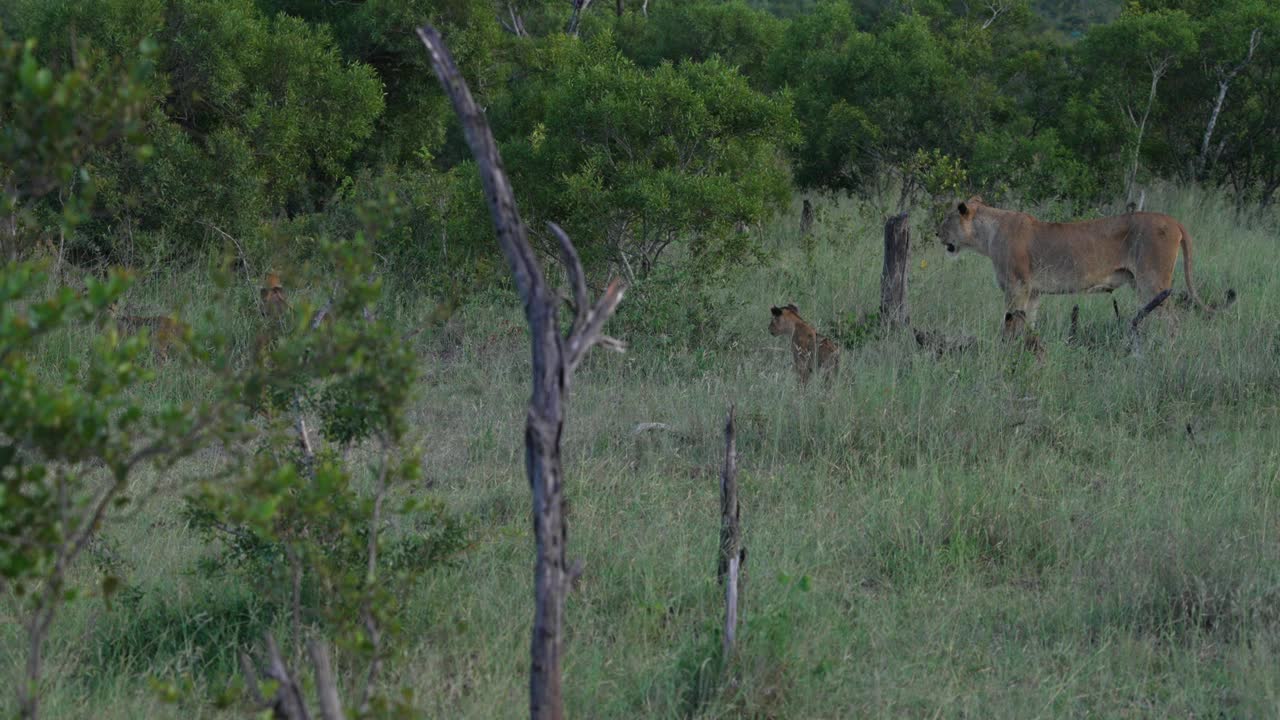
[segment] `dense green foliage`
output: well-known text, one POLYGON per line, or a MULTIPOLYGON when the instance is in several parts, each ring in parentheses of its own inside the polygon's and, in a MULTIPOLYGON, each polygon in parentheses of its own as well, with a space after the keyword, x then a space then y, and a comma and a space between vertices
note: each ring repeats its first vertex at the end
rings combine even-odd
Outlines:
MULTIPOLYGON (((69 258, 138 264, 195 261, 234 243, 253 260, 277 265, 314 256, 320 238, 348 234, 360 204, 391 192, 399 199, 402 224, 379 240, 378 253, 401 280, 441 297, 489 282, 497 265, 464 146, 411 28, 425 20, 442 28, 506 149, 518 193, 535 231, 551 220, 569 227, 598 271, 641 275, 666 243, 735 265, 756 255, 732 229, 754 225, 778 208, 787 171, 803 186, 881 196, 898 191, 904 204, 944 192, 923 182, 913 158, 935 151, 962 166, 972 187, 994 201, 1060 198, 1088 205, 1128 198, 1157 177, 1176 177, 1229 186, 1243 207, 1274 202, 1280 187, 1280 71, 1280 10, 1264 0, 1164 0, 1128 6, 1013 0, 998 3, 700 0, 622 4, 592 3, 573 38, 564 34, 572 7, 547 0, 385 0, 374 3, 334 3, 321 0, 19 0, 0 9, 0 27, 11 37, 36 39, 36 56, 56 70, 92 56, 123 63, 146 38, 157 44, 155 71, 142 88, 149 161, 108 141, 74 162, 93 173, 103 211, 67 239, 69 258)), ((45 198, 40 210, 59 212, 57 198, 45 198)))

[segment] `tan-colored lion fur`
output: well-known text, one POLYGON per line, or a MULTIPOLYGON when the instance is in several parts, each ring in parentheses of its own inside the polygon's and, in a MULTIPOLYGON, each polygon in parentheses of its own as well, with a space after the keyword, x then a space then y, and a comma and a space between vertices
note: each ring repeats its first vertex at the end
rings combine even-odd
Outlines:
POLYGON ((260 288, 260 297, 263 315, 269 319, 279 321, 283 319, 287 312, 289 305, 279 274, 271 271, 266 277, 264 286, 260 288))
POLYGON ((770 334, 776 336, 789 335, 791 339, 794 367, 802 384, 807 382, 815 366, 827 372, 833 371, 839 364, 839 347, 828 338, 817 333, 813 326, 803 320, 794 304, 789 304, 782 307, 771 307, 772 318, 769 328, 770 334))
POLYGON ((148 331, 150 346, 156 358, 162 361, 168 359, 171 348, 180 343, 187 334, 187 325, 173 318, 165 316, 145 316, 121 314, 118 304, 112 304, 108 309, 108 314, 121 334, 132 335, 144 329, 148 331))
POLYGON ((289 319, 289 302, 279 274, 273 271, 266 274, 264 285, 259 288, 260 298, 260 308, 264 321, 255 338, 255 353, 260 357, 269 352, 274 345, 277 338, 284 333, 289 319))
POLYGON ((1136 288, 1140 302, 1145 304, 1164 290, 1171 288, 1179 250, 1183 253, 1187 293, 1199 308, 1211 311, 1199 298, 1192 282, 1191 236, 1177 219, 1159 213, 1133 212, 1118 216, 1074 223, 1045 223, 1027 214, 990 207, 977 196, 950 209, 939 231, 939 237, 949 255, 968 248, 987 256, 993 263, 997 281, 1006 296, 1006 313, 1022 313, 1028 326, 1033 325, 1041 295, 1114 291, 1125 284, 1136 288))

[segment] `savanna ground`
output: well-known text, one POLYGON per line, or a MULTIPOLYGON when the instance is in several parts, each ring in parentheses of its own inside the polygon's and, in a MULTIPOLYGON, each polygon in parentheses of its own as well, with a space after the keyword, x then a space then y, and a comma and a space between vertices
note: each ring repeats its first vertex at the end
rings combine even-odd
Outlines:
MULTIPOLYGON (((1280 279, 1275 275, 1276 219, 1241 222, 1223 199, 1187 189, 1150 194, 1147 207, 1179 216, 1194 236, 1197 287, 1211 302, 1235 286, 1239 304, 1215 319, 1184 310, 1148 322, 1138 355, 1118 325, 1108 295, 1045 299, 1039 314, 1045 361, 997 341, 1002 304, 988 260, 972 253, 948 263, 922 213, 915 223, 909 299, 916 326, 979 338, 970 352, 936 359, 905 334, 864 338, 853 321, 878 303, 881 221, 849 201, 822 200, 812 242, 801 240, 793 214, 763 229, 776 260, 738 276, 710 299, 724 316, 693 343, 679 305, 667 308, 673 333, 640 333, 646 321, 623 315, 614 329, 633 346, 628 355, 594 354, 575 379, 564 446, 572 556, 584 558, 586 570, 567 607, 566 706, 574 717, 833 717, 1271 716, 1280 708, 1280 491, 1280 279), (722 596, 714 578, 723 418, 730 402, 736 405, 746 566, 741 646, 723 681, 717 673, 722 596), (834 382, 797 387, 785 341, 767 335, 768 307, 794 301, 808 320, 850 342, 834 382), (1080 304, 1080 342, 1066 345, 1068 316, 1080 304), (669 428, 634 434, 636 425, 654 421, 669 428)), ((423 369, 410 435, 426 455, 423 492, 436 493, 469 524, 473 545, 416 587, 390 667, 392 686, 408 686, 427 717, 519 717, 526 713, 533 554, 521 434, 529 386, 526 330, 513 297, 493 294, 471 300, 442 327, 417 339, 423 369)), ((210 548, 181 521, 179 495, 171 492, 112 529, 79 571, 83 580, 110 564, 130 586, 107 608, 99 599, 74 603, 54 626, 45 709, 47 717, 213 717, 211 702, 163 702, 151 680, 190 680, 197 697, 216 696, 235 673, 235 649, 285 622, 262 607, 248 587, 197 570, 210 548)), ((202 289, 154 280, 136 289, 132 303, 200 309, 202 289)), ((179 363, 159 367, 158 394, 200 392, 179 363)), ((8 620, 0 631, 5 671, 15 675, 21 658, 16 628, 8 620)), ((1117 293, 1124 315, 1138 310, 1133 292, 1117 293)), ((398 305, 407 326, 428 309, 398 305)))

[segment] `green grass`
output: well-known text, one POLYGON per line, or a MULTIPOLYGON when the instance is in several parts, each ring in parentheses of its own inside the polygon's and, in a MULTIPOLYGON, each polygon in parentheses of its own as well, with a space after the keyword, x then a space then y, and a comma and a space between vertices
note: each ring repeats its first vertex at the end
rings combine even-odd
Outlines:
MULTIPOLYGON (((1236 287, 1238 306, 1215 319, 1184 311, 1150 319, 1138 356, 1117 326, 1107 296, 1048 298, 1039 310, 1044 362, 996 340, 1003 309, 988 260, 976 254, 948 262, 919 217, 911 266, 910 309, 917 326, 979 338, 972 351, 938 360, 917 350, 910 337, 890 336, 847 349, 838 378, 799 389, 783 342, 766 334, 770 305, 793 301, 822 331, 876 309, 881 261, 881 225, 850 202, 822 200, 816 240, 807 250, 790 216, 765 230, 778 261, 744 273, 714 296, 724 319, 695 345, 631 337, 628 355, 593 354, 575 380, 563 444, 569 502, 569 554, 585 559, 586 574, 568 603, 565 688, 573 717, 1256 717, 1280 714, 1280 286, 1274 271, 1275 225, 1236 221, 1224 198, 1194 190, 1151 192, 1147 207, 1179 216, 1196 238, 1196 285, 1211 300, 1236 287), (729 668, 717 666, 722 596, 714 581, 722 418, 731 402, 737 405, 746 562, 740 651, 729 668), (1081 305, 1081 344, 1064 343, 1071 305, 1081 305), (632 434, 641 422, 665 422, 670 429, 632 434)), ((423 377, 410 422, 426 456, 422 492, 436 492, 471 523, 476 545, 457 562, 425 577, 404 616, 405 639, 389 662, 391 686, 409 686, 427 717, 518 717, 526 714, 532 556, 521 430, 529 386, 526 336, 520 311, 509 301, 470 303, 420 346, 423 377)), ((169 495, 107 533, 133 593, 108 610, 97 601, 78 602, 60 618, 51 645, 47 717, 219 717, 206 701, 161 704, 147 678, 191 678, 197 699, 217 695, 233 675, 236 646, 283 622, 257 605, 245 586, 195 573, 196 560, 209 551, 177 518, 178 499, 169 495)), ((20 650, 12 622, 0 629, 4 670, 17 671, 20 650)), ((164 392, 190 392, 177 366, 160 370, 164 392)), ((1133 314, 1139 303, 1128 289, 1117 294, 1123 313, 1133 314)))

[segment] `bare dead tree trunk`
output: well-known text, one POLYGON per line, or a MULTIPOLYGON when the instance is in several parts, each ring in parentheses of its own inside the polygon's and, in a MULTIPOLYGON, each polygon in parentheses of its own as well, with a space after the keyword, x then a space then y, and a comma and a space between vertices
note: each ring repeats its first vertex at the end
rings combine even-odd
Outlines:
POLYGON ((273 715, 282 720, 309 720, 309 715, 298 684, 290 674, 281 656, 273 637, 268 632, 266 639, 268 658, 267 676, 278 683, 278 691, 272 702, 273 715))
POLYGON ((737 485, 737 462, 734 423, 734 409, 731 405, 725 424, 725 459, 721 474, 721 524, 718 580, 725 586, 726 611, 723 641, 723 656, 727 659, 735 646, 738 615, 739 580, 741 564, 745 558, 745 550, 742 546, 740 532, 740 508, 737 485))
POLYGON ((1131 163, 1126 176, 1126 200, 1132 200, 1134 187, 1140 162, 1140 150, 1144 138, 1146 126, 1157 95, 1158 84, 1170 67, 1173 59, 1170 55, 1158 59, 1153 57, 1148 60, 1151 73, 1151 82, 1145 107, 1140 117, 1135 112, 1133 108, 1127 106, 1125 109, 1131 123, 1135 127, 1136 135, 1131 163))
POLYGON ((315 672, 316 689, 318 693, 321 716, 322 720, 345 720, 327 648, 323 643, 314 640, 307 645, 315 672))
MULTIPOLYGON (((528 33, 524 25, 522 16, 516 10, 513 2, 508 2, 507 8, 508 14, 508 19, 503 19, 500 13, 498 19, 505 29, 509 32, 518 37, 528 37, 528 33)), ((442 249, 444 240, 442 235, 442 249)))
POLYGON ((590 5, 593 0, 573 0, 573 12, 565 33, 573 36, 577 36, 579 32, 579 28, 582 16, 590 5))
POLYGON ((886 223, 884 233, 884 261, 882 273, 880 315, 882 322, 897 327, 905 327, 910 324, 907 300, 907 269, 909 253, 910 233, 908 216, 905 212, 889 219, 886 223))
POLYGON ((649 0, 643 0, 641 8, 642 15, 647 18, 647 11, 649 0))
POLYGON ((811 232, 814 221, 814 213, 811 201, 807 197, 803 200, 800 224, 800 231, 802 235, 807 235, 811 232))
MULTIPOLYGON (((266 676, 277 683, 276 693, 268 700, 262 694, 254 664, 247 653, 239 652, 239 660, 248 696, 255 706, 255 710, 270 709, 273 718, 277 720, 310 720, 310 715, 296 674, 291 672, 282 657, 273 636, 267 632, 265 639, 267 658, 266 676)), ((340 698, 327 647, 322 643, 314 641, 308 643, 308 651, 312 661, 322 720, 345 720, 340 698)))
MULTIPOLYGON (((530 327, 533 389, 525 429, 525 462, 533 499, 533 522, 536 548, 535 581, 536 604, 531 645, 530 716, 536 720, 558 720, 563 717, 561 670, 564 601, 580 563, 570 570, 566 563, 567 528, 564 513, 563 477, 560 450, 566 400, 574 371, 590 347, 598 344, 621 350, 622 344, 602 334, 603 326, 622 298, 624 285, 615 278, 594 305, 589 305, 586 279, 577 251, 566 234, 555 224, 549 226, 558 243, 574 294, 575 316, 567 336, 561 336, 558 322, 559 296, 547 282, 531 246, 493 135, 437 30, 427 25, 416 31, 429 54, 434 71, 451 100, 477 164, 500 247, 510 267, 530 327)), ((590 0, 576 0, 575 11, 584 8, 590 0)))
POLYGON ((1218 91, 1202 140, 1201 147, 1193 168, 1193 179, 1202 179, 1207 166, 1210 153, 1211 140, 1230 86, 1238 74, 1244 70, 1251 62, 1261 39, 1261 28, 1255 28, 1251 33, 1245 58, 1238 64, 1229 70, 1224 71, 1220 66, 1217 70, 1218 78, 1218 91))

